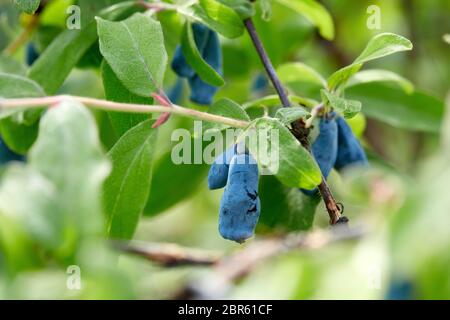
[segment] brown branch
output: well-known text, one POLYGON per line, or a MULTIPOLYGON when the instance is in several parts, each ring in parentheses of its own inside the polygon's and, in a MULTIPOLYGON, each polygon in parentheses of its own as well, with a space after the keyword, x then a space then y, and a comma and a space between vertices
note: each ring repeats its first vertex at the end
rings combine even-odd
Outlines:
POLYGON ((217 253, 188 248, 184 248, 174 244, 143 243, 139 242, 127 242, 113 241, 112 246, 117 250, 142 257, 152 262, 154 262, 166 267, 171 267, 189 265, 213 265, 219 261, 220 257, 217 253))
POLYGON ((224 299, 232 288, 234 283, 250 273, 268 259, 290 252, 300 250, 315 250, 320 249, 338 242, 353 241, 362 238, 368 231, 364 228, 357 228, 349 229, 344 226, 339 226, 327 231, 317 231, 308 233, 292 234, 281 238, 277 238, 254 241, 251 245, 233 255, 221 259, 214 265, 211 273, 204 275, 200 278, 195 278, 184 288, 175 294, 174 299, 224 299))
POLYGON ((215 272, 219 274, 229 281, 236 281, 250 273, 256 267, 262 262, 268 259, 291 251, 302 250, 316 250, 338 242, 359 239, 367 232, 364 228, 356 228, 350 229, 345 226, 340 226, 327 231, 321 230, 305 233, 291 234, 281 238, 275 239, 267 239, 254 242, 243 250, 230 257, 226 257, 220 261, 215 267, 215 272))
MULTIPOLYGON (((253 23, 252 18, 244 19, 244 24, 250 36, 263 65, 282 103, 283 107, 290 107, 291 105, 286 92, 283 87, 267 53, 253 23)), ((348 219, 341 217, 341 211, 324 177, 322 177, 322 181, 318 188, 325 203, 326 208, 330 218, 330 223, 332 226, 341 222, 344 223, 348 222, 348 219)), ((291 132, 304 147, 310 152, 310 147, 308 139, 309 130, 301 119, 291 123, 292 128, 291 132)))
POLYGON ((350 228, 342 225, 331 229, 289 234, 283 237, 267 238, 255 241, 243 249, 228 256, 211 251, 187 248, 172 244, 114 241, 110 242, 113 248, 124 253, 135 255, 164 267, 197 266, 207 266, 212 268, 209 272, 193 279, 184 287, 174 295, 173 299, 223 299, 235 283, 250 273, 256 268, 269 259, 290 252, 301 250, 305 251, 316 250, 341 242, 352 241, 360 239, 367 234, 369 230, 365 226, 350 228))
POLYGON ((14 55, 18 49, 22 47, 24 44, 30 37, 32 33, 38 24, 39 18, 39 14, 34 14, 36 15, 31 16, 29 22, 22 32, 20 34, 8 47, 4 49, 4 52, 8 55, 14 55))
POLYGON ((247 18, 249 19, 244 20, 244 24, 248 32, 258 54, 267 73, 277 92, 284 107, 290 107, 291 105, 288 96, 281 83, 278 77, 271 61, 267 54, 265 49, 261 41, 251 18, 247 18))
POLYGON ((17 50, 22 47, 27 40, 28 40, 35 29, 38 26, 40 14, 41 14, 47 4, 48 0, 41 0, 38 8, 34 14, 30 18, 29 22, 21 33, 8 47, 3 50, 8 55, 14 55, 17 50))
POLYGON ((316 250, 341 241, 355 240, 360 238, 367 233, 366 228, 362 227, 348 229, 345 225, 328 230, 319 230, 311 232, 294 233, 279 237, 265 238, 255 241, 236 253, 229 256, 213 251, 189 248, 183 247, 175 244, 161 243, 149 243, 137 241, 124 241, 114 240, 110 242, 111 246, 116 250, 141 257, 147 260, 161 265, 167 267, 190 265, 200 265, 213 266, 215 272, 228 281, 236 281, 246 275, 258 265, 267 259, 276 256, 292 251, 301 250, 316 250))

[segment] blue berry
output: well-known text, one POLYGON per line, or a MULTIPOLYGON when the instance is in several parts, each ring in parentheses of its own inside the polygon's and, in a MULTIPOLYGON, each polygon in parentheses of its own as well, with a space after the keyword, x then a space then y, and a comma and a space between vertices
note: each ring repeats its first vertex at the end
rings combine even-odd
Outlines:
POLYGON ((337 158, 338 150, 338 131, 336 122, 334 118, 322 118, 320 121, 320 132, 316 140, 312 146, 312 153, 318 164, 324 177, 327 178, 331 171, 334 165, 337 158))
POLYGON ((202 105, 210 105, 213 103, 213 99, 215 95, 218 90, 218 88, 204 82, 198 75, 188 79, 191 90, 190 100, 195 103, 202 105))
POLYGON ((252 85, 252 91, 256 93, 263 92, 268 88, 269 84, 269 82, 267 78, 264 74, 259 74, 254 80, 253 84, 252 85))
MULTIPOLYGON (((182 51, 181 46, 177 46, 172 63, 172 69, 181 77, 186 78, 190 78, 195 76, 195 72, 193 68, 188 64, 182 51)), ((197 47, 201 55, 204 56, 205 49, 211 32, 208 28, 200 24, 196 23, 192 25, 194 35, 194 39, 197 47)))
POLYGON ((236 146, 234 145, 225 152, 218 156, 212 165, 209 172, 208 177, 208 185, 210 190, 220 189, 226 186, 228 180, 229 168, 232 159, 236 154, 236 146))
POLYGON ((258 166, 250 154, 241 154, 233 157, 230 166, 228 178, 228 183, 222 198, 220 207, 219 224, 219 231, 223 238, 241 243, 253 236, 257 224, 260 216, 261 205, 258 193, 258 185, 259 181, 258 166))
MULTIPOLYGON (((189 79, 189 83, 191 87, 191 95, 190 99, 194 102, 203 105, 208 105, 212 104, 214 97, 218 90, 218 88, 209 84, 205 82, 197 75, 189 79)), ((222 53, 218 36, 214 31, 210 31, 210 35, 206 46, 203 55, 203 57, 208 64, 221 75, 223 74, 222 57, 222 53)))
POLYGON ((33 43, 32 44, 31 42, 27 44, 26 49, 26 55, 25 60, 27 65, 31 66, 39 57, 39 54, 36 49, 33 43))
POLYGON ((183 79, 179 78, 178 78, 176 82, 169 90, 167 94, 168 97, 171 102, 176 104, 180 103, 183 97, 183 91, 184 87, 183 83, 183 79))
POLYGON ((342 117, 338 117, 336 121, 338 128, 338 151, 337 158, 335 163, 335 167, 338 171, 346 168, 346 167, 358 165, 359 166, 368 166, 368 161, 365 153, 358 140, 354 135, 350 127, 347 123, 342 117))
MULTIPOLYGON (((198 104, 205 105, 210 105, 213 101, 214 96, 218 90, 218 88, 205 82, 197 75, 195 71, 187 62, 179 45, 176 50, 172 64, 172 68, 180 77, 187 78, 191 89, 191 93, 190 100, 198 104)), ((200 24, 193 24, 192 26, 194 34, 194 38, 198 49, 204 60, 222 76, 223 73, 222 51, 218 35, 215 32, 200 24)))
MULTIPOLYGON (((320 132, 316 140, 312 146, 312 153, 320 168, 323 176, 326 179, 330 173, 335 163, 337 157, 338 149, 338 134, 337 125, 335 120, 333 114, 328 115, 330 116, 325 117, 320 120, 319 128, 320 132)), ((318 189, 310 190, 303 190, 302 188, 303 193, 310 196, 318 195, 318 189)))
POLYGON ((394 281, 390 284, 389 289, 386 295, 386 300, 411 300, 415 298, 414 286, 412 282, 408 280, 399 281, 394 279, 394 281))

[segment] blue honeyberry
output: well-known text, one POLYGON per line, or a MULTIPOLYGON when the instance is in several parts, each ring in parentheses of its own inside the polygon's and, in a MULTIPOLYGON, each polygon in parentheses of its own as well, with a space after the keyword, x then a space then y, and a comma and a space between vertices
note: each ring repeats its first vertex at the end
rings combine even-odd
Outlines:
POLYGON ((337 170, 341 170, 351 166, 368 166, 368 162, 367 157, 357 138, 354 135, 350 127, 347 123, 342 117, 338 117, 336 121, 338 129, 338 151, 337 158, 335 163, 335 167, 337 170))
POLYGON ((34 44, 31 42, 27 44, 26 49, 26 53, 25 60, 27 65, 30 66, 39 58, 39 54, 36 49, 34 44))
POLYGON ((216 158, 209 171, 208 178, 208 186, 210 190, 220 189, 226 186, 228 180, 229 168, 231 161, 236 154, 236 146, 234 145, 216 158))
MULTIPOLYGON (((194 70, 188 63, 182 51, 181 45, 176 48, 173 60, 171 65, 176 74, 184 78, 190 78, 195 76, 196 74, 194 70)), ((201 24, 195 23, 192 26, 194 37, 195 42, 198 49, 201 55, 204 56, 205 51, 211 31, 206 27, 201 24)))
POLYGON ((10 150, 1 137, 0 138, 0 165, 4 165, 10 163, 8 162, 16 161, 23 162, 25 161, 25 157, 21 155, 17 154, 11 150, 10 150))
POLYGON ((168 90, 167 95, 169 99, 171 102, 176 104, 180 103, 183 97, 184 83, 182 82, 184 82, 182 78, 178 78, 174 85, 168 90))
MULTIPOLYGON (((213 101, 213 99, 218 90, 218 87, 213 86, 205 82, 197 75, 189 78, 189 82, 191 89, 191 95, 190 100, 198 104, 205 105, 210 105, 213 101)), ((218 35, 215 32, 211 31, 203 54, 203 57, 208 64, 217 72, 221 75, 223 75, 223 65, 222 52, 218 35)))
POLYGON ((261 205, 258 193, 259 174, 256 162, 250 154, 240 154, 233 157, 230 167, 227 185, 220 204, 219 225, 219 231, 223 238, 241 243, 254 235, 254 232, 260 216, 261 205))
MULTIPOLYGON (((312 153, 315 159, 318 164, 324 178, 327 179, 334 165, 337 158, 338 148, 338 131, 336 122, 333 113, 328 116, 324 117, 320 120, 319 129, 319 134, 312 146, 312 153)), ((306 190, 302 189, 303 193, 307 195, 312 196, 318 195, 318 189, 310 190, 306 190)))
MULTIPOLYGON (((191 66, 188 64, 180 46, 176 50, 172 64, 172 68, 180 77, 187 78, 191 89, 191 93, 190 100, 197 104, 206 105, 210 105, 213 101, 213 99, 218 90, 218 88, 207 83, 202 80, 191 66)), ((221 75, 223 75, 223 63, 221 46, 217 33, 200 24, 193 24, 192 26, 195 40, 198 50, 205 61, 217 72, 221 75)))
POLYGON ((252 86, 252 90, 254 93, 258 93, 263 92, 268 88, 269 84, 268 78, 263 74, 259 74, 254 80, 252 86))
POLYGON ((416 298, 415 295, 415 287, 413 283, 409 280, 404 280, 400 281, 399 279, 395 279, 390 283, 388 291, 385 298, 387 300, 412 300, 416 298))
POLYGON ((215 70, 222 75, 223 73, 223 62, 222 51, 220 41, 218 36, 216 32, 210 30, 209 37, 204 50, 203 55, 206 62, 215 70))
POLYGON ((218 88, 204 82, 198 75, 188 79, 191 90, 190 100, 195 103, 202 105, 212 105, 213 101, 215 95, 218 90, 218 88))
POLYGON ((336 161, 338 152, 338 131, 337 124, 334 118, 327 118, 325 117, 320 120, 319 128, 320 132, 316 140, 312 146, 312 153, 318 164, 324 177, 327 178, 331 171, 336 161))

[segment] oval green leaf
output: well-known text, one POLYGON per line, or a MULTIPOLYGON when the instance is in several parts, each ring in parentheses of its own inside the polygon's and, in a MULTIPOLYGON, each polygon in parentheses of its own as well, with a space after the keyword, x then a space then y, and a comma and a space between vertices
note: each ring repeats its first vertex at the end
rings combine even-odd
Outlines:
POLYGON ((148 198, 152 177, 152 165, 157 135, 157 130, 152 129, 153 120, 148 120, 139 124, 130 130, 123 136, 119 140, 109 153, 113 165, 112 172, 106 181, 104 187, 103 199, 107 220, 107 229, 109 236, 113 238, 128 239, 132 238, 148 198))
POLYGON ((148 15, 137 13, 124 21, 116 22, 107 21, 97 17, 100 46, 101 53, 117 76, 126 88, 135 94, 146 97, 150 97, 152 93, 160 90, 167 64, 167 54, 164 45, 164 39, 160 23, 148 15))
POLYGON ((196 45, 193 32, 191 23, 187 22, 183 29, 181 44, 183 53, 188 63, 196 72, 202 80, 216 87, 223 86, 225 82, 219 73, 204 60, 196 45))

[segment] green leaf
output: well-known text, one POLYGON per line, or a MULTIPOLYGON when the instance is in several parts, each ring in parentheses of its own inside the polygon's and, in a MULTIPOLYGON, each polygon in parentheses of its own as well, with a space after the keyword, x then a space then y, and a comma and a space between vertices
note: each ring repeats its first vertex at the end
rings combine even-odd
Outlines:
MULTIPOLYGON (((244 110, 256 107, 279 107, 282 105, 280 99, 278 95, 270 95, 259 99, 245 103, 243 106, 244 110)), ((318 104, 318 102, 314 100, 302 97, 292 95, 288 97, 292 103, 312 108, 318 104)))
POLYGON ((354 62, 356 64, 363 63, 393 54, 399 52, 412 50, 413 48, 411 41, 399 35, 391 33, 382 33, 372 38, 364 50, 360 55, 354 62))
POLYGON ((42 247, 49 247, 48 244, 49 237, 54 236, 54 240, 59 239, 52 232, 47 220, 48 214, 45 204, 46 200, 52 198, 49 184, 45 179, 34 170, 30 170, 23 165, 18 163, 8 166, 4 173, 2 171, 2 178, 0 182, 0 199, 2 199, 0 206, 0 243, 1 251, 0 255, 1 259, 0 268, 3 274, 6 275, 5 271, 8 270, 9 275, 35 267, 42 264, 42 247), (44 234, 48 231, 48 235, 44 234))
POLYGON ((260 180, 259 193, 261 201, 261 214, 257 230, 258 233, 274 233, 304 230, 308 230, 312 228, 317 207, 320 202, 320 197, 312 197, 304 195, 301 191, 295 188, 288 188, 281 184, 278 179, 272 176, 262 176, 260 180))
POLYGON ((47 94, 55 94, 69 74, 73 68, 83 55, 97 39, 95 24, 93 23, 80 30, 67 30, 61 33, 40 56, 32 66, 29 72, 29 77, 41 85, 47 94))
POLYGON ((183 53, 186 58, 186 60, 189 64, 196 72, 202 80, 212 85, 217 87, 221 86, 225 84, 225 82, 219 73, 204 60, 196 45, 192 28, 192 26, 188 21, 184 26, 182 35, 181 44, 183 53))
MULTIPOLYGON (((40 97, 45 96, 43 89, 35 82, 27 78, 22 76, 4 73, 0 73, 0 98, 25 98, 40 97)), ((16 109, 12 110, 0 110, 0 119, 3 119, 19 112, 20 109, 16 109)))
POLYGON ((136 13, 131 17, 123 21, 117 22, 113 22, 97 18, 98 24, 98 32, 100 43, 100 51, 117 76, 128 90, 137 95, 147 97, 151 96, 151 93, 159 91, 162 85, 164 75, 167 63, 167 55, 164 45, 164 39, 160 23, 149 16, 140 13, 136 13))
POLYGON ((254 5, 247 0, 219 0, 217 1, 231 8, 236 11, 236 12, 240 17, 242 19, 246 19, 252 17, 255 13, 254 5))
MULTIPOLYGON (((40 116, 41 111, 36 109, 34 110, 21 111, 21 109, 8 110, 0 111, 0 132, 4 140, 8 147, 17 153, 21 154, 25 154, 33 144, 37 136, 38 128, 37 120, 40 116)), ((0 98, 15 98, 40 97, 45 95, 42 88, 32 80, 21 76, 8 74, 0 73, 0 98)))
POLYGON ((152 163, 156 144, 157 130, 152 129, 152 119, 139 124, 126 133, 109 152, 109 155, 112 160, 113 168, 110 176, 105 183, 103 200, 107 217, 108 233, 111 238, 131 239, 133 235, 148 198, 152 177, 152 163))
POLYGON ((0 54, 0 73, 14 74, 22 76, 25 76, 27 71, 26 67, 14 58, 0 54))
MULTIPOLYGON (((246 121, 251 121, 248 115, 242 107, 238 104, 230 99, 222 98, 217 101, 208 109, 208 113, 225 117, 233 118, 234 119, 246 121)), ((220 131, 230 127, 223 124, 208 122, 203 122, 203 128, 205 132, 208 130, 218 130, 220 131)))
POLYGON ((9 117, 0 121, 0 132, 3 139, 9 148, 15 152, 19 154, 25 155, 34 143, 38 135, 39 123, 40 122, 36 121, 30 125, 20 124, 13 119, 13 117, 9 117))
POLYGON ((300 188, 311 190, 315 189, 321 182, 322 176, 317 164, 309 152, 304 148, 284 125, 279 120, 270 118, 262 118, 254 121, 253 124, 240 139, 242 141, 250 136, 250 143, 248 143, 248 148, 257 161, 263 172, 269 174, 275 174, 278 179, 285 185, 289 187, 300 188), (256 140, 251 137, 256 134, 256 140), (265 148, 259 146, 261 146, 268 146, 265 148))
MULTIPOLYGON (((78 62, 88 50, 98 39, 96 22, 92 21, 80 30, 66 30, 57 36, 32 66, 29 72, 29 77, 41 85, 47 94, 51 95, 56 93, 72 70, 78 62)), ((131 3, 125 2, 124 4, 105 9, 100 15, 109 19, 115 19, 120 18, 121 14, 130 8, 131 3)))
POLYGON ((364 50, 356 60, 350 65, 335 72, 328 80, 328 85, 331 91, 342 85, 346 83, 348 79, 360 70, 364 63, 399 52, 412 50, 413 46, 409 40, 401 36, 390 33, 384 33, 377 35, 371 39, 364 50))
POLYGON ((276 111, 275 118, 279 119, 282 123, 286 125, 290 125, 293 122, 299 119, 307 119, 312 115, 308 111, 301 107, 291 107, 287 108, 283 107, 276 111))
POLYGON ((322 37, 328 40, 332 40, 334 37, 334 26, 333 21, 331 16, 324 6, 314 0, 276 0, 280 3, 294 10, 309 20, 313 25, 317 26, 322 37))
POLYGON ((361 64, 354 64, 347 66, 339 70, 329 77, 328 82, 328 86, 329 90, 335 90, 340 87, 338 86, 345 85, 349 79, 361 69, 363 65, 361 64))
POLYGON ((261 16, 264 21, 270 21, 270 20, 272 17, 272 5, 270 1, 271 0, 259 0, 259 4, 261 9, 261 16))
POLYGON ((250 119, 245 111, 240 105, 235 102, 231 100, 226 98, 222 98, 217 101, 210 107, 208 112, 212 114, 244 121, 249 121, 250 119))
POLYGON ((14 3, 15 5, 19 10, 28 14, 34 14, 38 8, 40 4, 40 0, 14 0, 14 3))
MULTIPOLYGON (((117 77, 106 61, 104 61, 101 68, 102 76, 106 99, 110 101, 125 103, 152 105, 153 103, 153 99, 139 96, 132 93, 125 87, 123 85, 117 77)), ((152 116, 150 115, 134 113, 116 112, 108 112, 108 115, 111 121, 113 127, 119 137, 125 134, 129 130, 138 124, 148 119, 152 116)))
POLYGON ((215 0, 200 0, 199 3, 188 7, 182 6, 178 8, 178 12, 192 19, 205 25, 227 38, 233 39, 241 36, 244 32, 244 26, 240 17, 233 9, 215 0))
POLYGON ((410 130, 439 133, 443 117, 444 107, 443 102, 429 95, 417 91, 412 94, 406 94, 403 90, 376 83, 369 83, 350 88, 347 92, 347 96, 361 101, 364 105, 363 112, 367 116, 389 124, 393 126, 410 130))
MULTIPOLYGON (((100 14, 101 15, 103 10, 108 7, 113 8, 118 8, 122 6, 127 7, 131 9, 129 1, 117 0, 94 0, 96 1, 88 0, 77 0, 77 5, 79 6, 82 13, 82 27, 95 20, 95 17, 100 14)), ((52 15, 55 16, 54 12, 52 15)))
POLYGON ((203 164, 187 164, 177 165, 172 161, 171 152, 167 152, 155 162, 153 180, 148 201, 145 208, 144 214, 147 216, 154 216, 169 209, 182 201, 187 199, 198 190, 201 184, 204 183, 210 166, 203 164), (174 186, 181 182, 183 186, 183 192, 176 192, 176 187, 174 186))
POLYGON ((66 227, 65 234, 70 236, 65 237, 66 243, 62 245, 69 255, 73 253, 82 237, 98 235, 103 229, 103 223, 101 200, 101 191, 102 185, 110 171, 110 165, 102 149, 99 139, 95 121, 91 113, 82 105, 71 100, 66 100, 47 111, 41 120, 38 139, 30 152, 29 159, 30 165, 51 181, 57 190, 58 206, 61 217, 65 222, 66 227))
POLYGON ((4 73, 0 72, 0 98, 18 98, 33 97, 37 97, 45 95, 43 89, 34 81, 22 76, 18 75, 4 73))
POLYGON ((26 233, 35 243, 47 249, 56 249, 62 242, 63 231, 62 224, 62 218, 57 209, 57 191, 53 184, 35 170, 22 164, 14 164, 8 168, 2 177, 2 181, 0 187, 0 215, 6 215, 13 219, 21 225, 26 233))
POLYGON ((315 70, 309 66, 305 64, 298 62, 292 63, 287 63, 280 66, 277 69, 278 77, 279 75, 281 81, 285 83, 300 82, 304 82, 309 83, 320 86, 326 88, 327 84, 326 80, 315 70))
POLYGON ((324 103, 329 103, 337 112, 341 113, 344 117, 349 119, 355 116, 361 111, 362 105, 360 101, 350 100, 338 97, 338 96, 325 90, 321 90, 322 95, 324 103))
POLYGON ((403 77, 393 72, 387 70, 377 69, 373 69, 371 70, 367 70, 358 72, 352 77, 350 79, 345 88, 349 88, 357 85, 374 82, 392 82, 399 85, 405 92, 409 94, 413 93, 414 89, 414 85, 410 81, 403 77))

